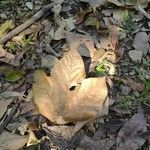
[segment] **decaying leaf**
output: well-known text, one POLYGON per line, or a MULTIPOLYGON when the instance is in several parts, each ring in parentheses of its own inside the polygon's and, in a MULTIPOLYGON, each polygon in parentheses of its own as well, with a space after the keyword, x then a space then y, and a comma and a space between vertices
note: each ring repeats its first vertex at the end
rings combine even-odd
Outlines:
POLYGON ((84 21, 84 25, 87 26, 91 26, 96 27, 97 31, 99 28, 100 24, 97 18, 92 16, 90 17, 89 17, 84 21))
POLYGON ((87 136, 84 136, 84 137, 81 141, 77 149, 78 150, 110 150, 115 143, 116 142, 112 139, 107 138, 102 140, 94 140, 87 136))
POLYGON ((89 3, 90 7, 91 6, 95 11, 97 7, 102 6, 108 3, 107 2, 106 0, 81 0, 81 1, 89 3))
POLYGON ((21 77, 22 79, 25 74, 25 72, 20 70, 21 71, 17 70, 19 71, 15 70, 17 71, 12 71, 6 74, 5 79, 7 81, 11 82, 15 82, 21 79, 21 77))
MULTIPOLYGON (((81 44, 85 44, 85 45, 87 48, 89 52, 89 58, 90 56, 93 61, 94 52, 96 51, 96 50, 94 46, 94 43, 91 36, 88 35, 78 34, 67 32, 66 35, 66 39, 69 44, 71 50, 75 50, 78 51, 78 49, 81 44)), ((82 55, 80 52, 79 50, 80 55, 82 55)))
POLYGON ((138 133, 143 132, 141 133, 146 132, 146 121, 144 117, 144 115, 141 109, 140 111, 131 118, 120 130, 118 134, 117 140, 116 145, 117 143, 117 149, 120 150, 135 150, 139 148, 144 144, 145 141, 146 140, 138 136, 138 133))
POLYGON ((108 110, 107 95, 108 91, 107 89, 105 77, 101 78, 91 78, 85 79, 85 74, 84 65, 81 57, 76 50, 70 50, 54 67, 51 72, 51 77, 46 77, 45 73, 41 71, 36 71, 35 76, 35 82, 33 85, 34 101, 38 108, 40 113, 47 118, 53 122, 60 124, 67 122, 72 122, 85 121, 90 119, 94 117, 101 116, 107 114, 108 110))
POLYGON ((26 144, 28 140, 28 136, 22 136, 15 134, 9 132, 4 130, 0 136, 0 149, 3 150, 17 150, 21 148, 26 144))
POLYGON ((7 107, 12 101, 11 97, 10 99, 0 99, 0 107, 1 105, 0 110, 0 119, 2 117, 7 109, 7 107))
POLYGON ((141 92, 142 90, 143 92, 144 86, 141 82, 136 82, 132 79, 128 78, 127 80, 123 80, 123 82, 134 90, 137 91, 141 92))

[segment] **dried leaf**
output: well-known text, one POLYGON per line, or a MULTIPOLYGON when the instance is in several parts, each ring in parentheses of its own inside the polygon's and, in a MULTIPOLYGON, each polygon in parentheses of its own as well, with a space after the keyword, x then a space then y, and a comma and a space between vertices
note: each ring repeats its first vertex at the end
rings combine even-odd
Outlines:
POLYGON ((52 68, 55 64, 57 62, 57 58, 52 55, 47 55, 45 56, 46 57, 42 56, 41 61, 41 67, 45 67, 51 69, 52 69, 52 68))
POLYGON ((66 123, 67 122, 71 122, 86 121, 94 117, 103 115, 108 113, 108 104, 107 95, 108 91, 107 89, 105 77, 101 78, 91 78, 85 79, 85 74, 84 65, 81 57, 76 50, 70 50, 61 60, 57 62, 51 72, 51 77, 46 77, 45 73, 41 71, 36 71, 35 76, 35 82, 33 85, 34 101, 38 108, 40 113, 47 118, 53 122, 60 124, 66 123))
POLYGON ((45 73, 39 70, 37 72, 36 70, 34 81, 36 82, 33 85, 34 102, 37 106, 40 113, 44 116, 50 120, 54 122, 56 122, 59 117, 59 114, 61 114, 63 110, 65 103, 65 97, 64 99, 65 94, 64 93, 51 77, 46 77, 45 73), (58 92, 61 96, 61 103, 58 95, 58 94, 58 92))
POLYGON ((84 136, 84 137, 81 141, 78 148, 76 149, 79 150, 110 150, 115 143, 116 142, 112 139, 107 138, 102 140, 94 140, 87 136, 84 136))
POLYGON ((0 119, 2 117, 7 109, 7 107, 12 101, 12 99, 0 99, 0 107, 1 105, 0 110, 0 119))
POLYGON ((65 38, 65 33, 64 26, 62 26, 58 28, 55 33, 54 38, 56 40, 60 40, 64 38, 65 38))
POLYGON ((27 143, 28 137, 29 136, 22 136, 15 134, 9 132, 4 130, 0 136, 0 149, 3 150, 17 150, 21 148, 27 143))
POLYGON ((146 130, 146 120, 145 120, 143 112, 141 112, 143 111, 139 112, 132 117, 120 130, 117 137, 117 143, 116 141, 117 147, 117 149, 120 150, 135 150, 139 148, 144 144, 145 140, 146 139, 143 139, 137 136, 137 133, 141 132, 145 132, 146 130))
POLYGON ((91 36, 88 35, 78 34, 67 32, 66 35, 67 33, 66 39, 69 44, 71 50, 75 50, 79 52, 80 53, 80 51, 78 51, 78 49, 81 44, 85 44, 85 46, 86 46, 88 50, 90 55, 88 56, 93 60, 94 53, 96 50, 94 46, 94 43, 91 36))
POLYGON ((70 51, 54 66, 54 67, 51 72, 51 76, 61 85, 62 89, 66 92, 73 86, 77 86, 77 84, 81 83, 81 81, 85 78, 85 74, 84 65, 81 57, 77 51, 72 51, 74 50, 70 51))
POLYGON ((102 115, 104 115, 103 113, 103 109, 107 95, 107 88, 106 84, 105 77, 101 77, 103 78, 90 78, 83 80, 81 86, 78 91, 76 96, 66 104, 65 109, 63 113, 63 118, 66 120, 76 121, 81 120, 87 120, 94 117, 102 115), (100 88, 101 90, 101 94, 99 93, 100 88))
POLYGON ((81 1, 89 3, 90 7, 91 6, 95 11, 97 7, 102 6, 108 3, 107 2, 106 0, 81 0, 81 1))
POLYGON ((83 22, 86 14, 87 14, 87 11, 86 10, 82 11, 84 10, 80 8, 80 11, 76 13, 74 17, 75 21, 76 26, 77 25, 83 22))
POLYGON ((133 79, 128 78, 127 80, 123 80, 124 84, 128 85, 130 87, 134 90, 139 92, 143 91, 144 87, 144 85, 142 83, 134 81, 133 79))
POLYGON ((6 34, 9 30, 14 28, 14 24, 13 24, 12 20, 8 20, 10 21, 7 21, 0 26, 0 38, 6 34))

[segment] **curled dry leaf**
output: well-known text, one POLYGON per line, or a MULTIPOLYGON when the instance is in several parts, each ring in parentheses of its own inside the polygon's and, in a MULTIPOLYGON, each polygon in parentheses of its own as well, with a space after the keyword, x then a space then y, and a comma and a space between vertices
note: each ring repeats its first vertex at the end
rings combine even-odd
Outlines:
POLYGON ((35 76, 35 82, 33 85, 34 101, 38 108, 40 113, 51 121, 60 124, 68 122, 72 122, 85 121, 97 116, 100 116, 106 114, 108 109, 108 104, 106 104, 107 92, 107 88, 106 84, 105 77, 101 78, 91 78, 85 79, 85 74, 84 65, 81 57, 76 50, 70 50, 54 67, 51 72, 51 77, 46 77, 45 73, 41 71, 36 71, 35 76))

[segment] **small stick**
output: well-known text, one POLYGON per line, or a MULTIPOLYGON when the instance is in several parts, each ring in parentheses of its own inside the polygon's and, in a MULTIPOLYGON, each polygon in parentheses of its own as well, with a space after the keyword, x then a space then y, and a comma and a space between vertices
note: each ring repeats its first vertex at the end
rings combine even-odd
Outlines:
POLYGON ((139 4, 137 8, 138 10, 138 11, 142 13, 146 18, 150 20, 150 14, 148 14, 139 4))
POLYGON ((56 2, 54 2, 46 6, 42 9, 40 10, 27 21, 24 23, 20 25, 13 30, 11 31, 0 39, 0 44, 3 44, 12 38, 16 35, 20 33, 20 32, 24 30, 30 26, 38 20, 46 13, 49 11, 56 2))

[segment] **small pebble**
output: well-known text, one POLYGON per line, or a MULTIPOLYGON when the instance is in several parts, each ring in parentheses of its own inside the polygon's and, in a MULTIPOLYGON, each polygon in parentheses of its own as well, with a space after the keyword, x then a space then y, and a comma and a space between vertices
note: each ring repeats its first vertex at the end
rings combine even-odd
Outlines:
POLYGON ((25 4, 28 8, 32 10, 33 8, 33 3, 31 2, 26 2, 26 4, 25 4))
POLYGON ((137 63, 141 63, 142 58, 142 54, 144 54, 140 51, 136 50, 131 50, 131 52, 130 50, 128 54, 132 61, 137 63))

